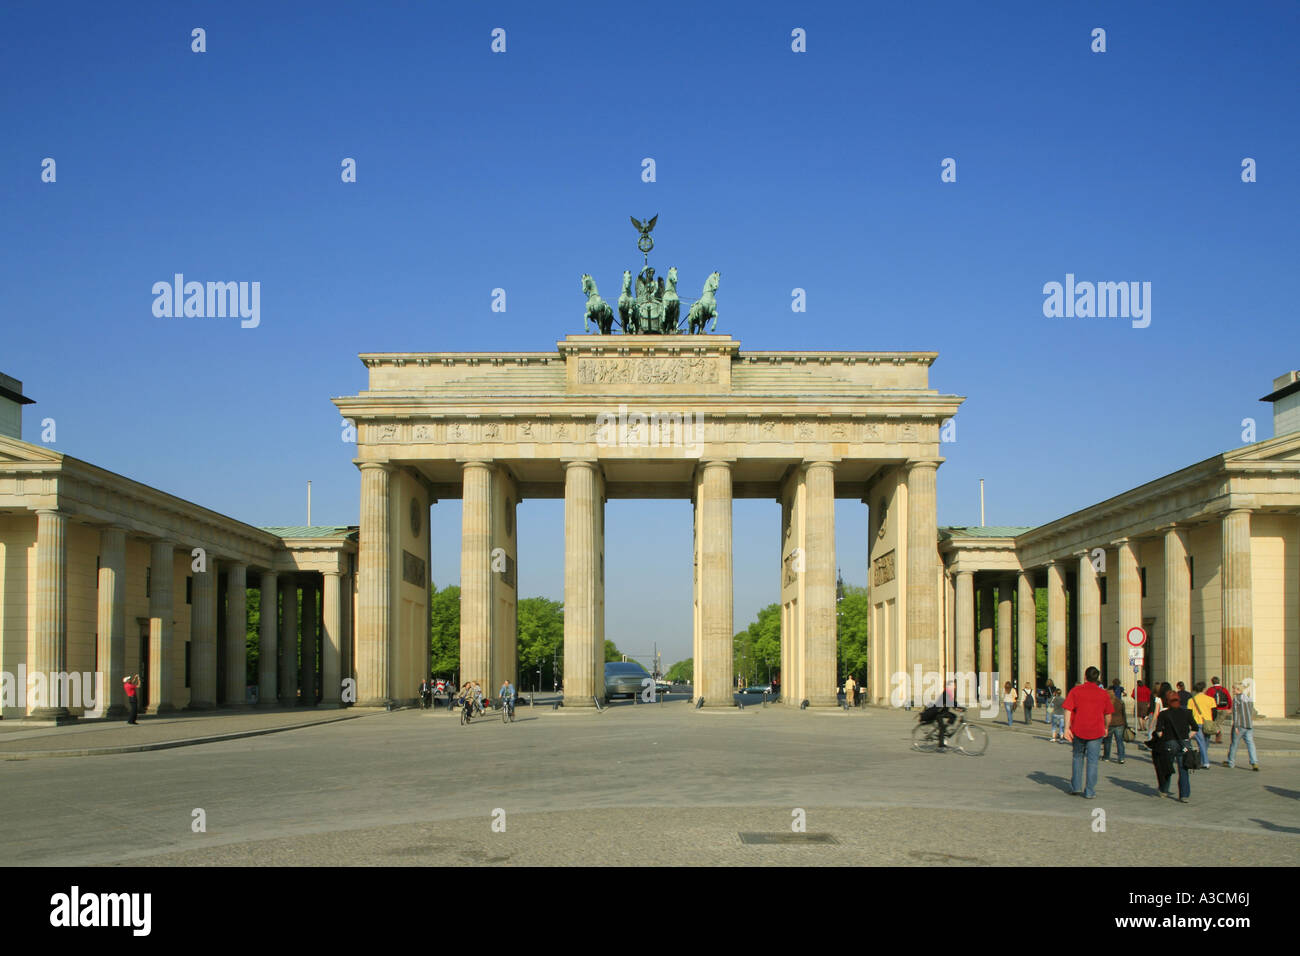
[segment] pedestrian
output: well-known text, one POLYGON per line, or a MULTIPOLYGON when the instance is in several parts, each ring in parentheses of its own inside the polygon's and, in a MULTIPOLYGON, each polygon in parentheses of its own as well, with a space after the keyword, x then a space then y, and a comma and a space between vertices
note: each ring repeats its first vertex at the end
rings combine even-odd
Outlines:
POLYGON ((1046 709, 1050 717, 1053 742, 1065 743, 1065 714, 1063 708, 1063 697, 1058 687, 1052 687, 1052 694, 1047 703, 1046 709))
POLYGON ((1137 680, 1135 689, 1136 711, 1139 729, 1146 730, 1146 719, 1151 709, 1151 689, 1145 686, 1143 680, 1137 680))
POLYGON ((1029 725, 1031 721, 1031 714, 1034 706, 1035 696, 1035 689, 1031 680, 1022 690, 1023 699, 1022 704, 1024 716, 1024 724, 1029 725))
POLYGON ((1013 726, 1013 714, 1018 701, 1018 696, 1015 691, 1011 682, 1007 681, 1004 685, 1004 694, 1002 699, 1008 727, 1013 726))
POLYGON ((848 675, 844 685, 845 693, 845 707, 851 707, 855 706, 855 698, 856 684, 852 675, 848 675))
MULTIPOLYGON (((128 705, 128 715, 127 724, 137 725, 138 707, 139 700, 138 691, 141 682, 138 673, 126 677, 123 683, 128 705)), ((1251 745, 1253 755, 1253 739, 1251 745)))
POLYGON ((1100 671, 1094 666, 1085 670, 1085 682, 1072 689, 1066 697, 1063 707, 1066 712, 1065 737, 1073 747, 1073 762, 1070 794, 1090 799, 1094 798, 1101 742, 1106 733, 1106 717, 1114 711, 1114 696, 1099 685, 1100 671))
POLYGON ((1190 781, 1185 752, 1189 747, 1194 724, 1193 715, 1181 705, 1181 700, 1176 691, 1170 691, 1165 700, 1165 707, 1158 718, 1153 738, 1153 759, 1156 769, 1159 796, 1171 796, 1170 787, 1173 774, 1177 771, 1179 786, 1178 802, 1187 803, 1190 797, 1190 781))
POLYGON ((1114 708, 1114 712, 1109 715, 1106 722, 1107 732, 1103 744, 1102 761, 1109 761, 1110 757, 1112 738, 1116 743, 1117 761, 1122 765, 1125 761, 1125 749, 1124 732, 1127 727, 1127 713, 1122 701, 1116 698, 1114 708))
POLYGON ((1223 765, 1233 769, 1238 746, 1243 738, 1246 743, 1252 770, 1258 772, 1259 770, 1253 734, 1253 721, 1254 713, 1253 700, 1246 696, 1244 685, 1237 681, 1233 685, 1233 699, 1232 722, 1230 729, 1230 746, 1227 759, 1223 765))
POLYGON ((1205 691, 1205 683, 1201 681, 1194 684, 1195 695, 1191 698, 1190 707, 1193 718, 1197 725, 1194 736, 1198 747, 1202 769, 1208 769, 1210 765, 1208 755, 1208 745, 1207 734, 1214 734, 1218 727, 1213 721, 1214 700, 1205 691))
POLYGON ((1212 717, 1216 725, 1215 743, 1221 743, 1223 724, 1232 720, 1235 714, 1233 703, 1233 696, 1220 684, 1220 680, 1217 676, 1211 678, 1211 684, 1206 690, 1206 694, 1215 700, 1215 708, 1212 717))
POLYGON ((1056 689, 1053 681, 1049 678, 1046 682, 1044 692, 1044 715, 1045 723, 1051 724, 1051 712, 1049 707, 1047 706, 1055 695, 1056 689))
POLYGON ((1185 709, 1188 707, 1188 703, 1193 695, 1192 693, 1187 691, 1184 682, 1178 681, 1176 684, 1176 691, 1180 699, 1181 706, 1185 709))

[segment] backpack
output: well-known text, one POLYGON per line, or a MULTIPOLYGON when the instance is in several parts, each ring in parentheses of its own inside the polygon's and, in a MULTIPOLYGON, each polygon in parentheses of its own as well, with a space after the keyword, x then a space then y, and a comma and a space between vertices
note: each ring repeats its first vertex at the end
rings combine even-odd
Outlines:
POLYGON ((1227 694, 1223 687, 1217 686, 1214 689, 1214 698, 1216 709, 1227 709, 1229 706, 1227 694))

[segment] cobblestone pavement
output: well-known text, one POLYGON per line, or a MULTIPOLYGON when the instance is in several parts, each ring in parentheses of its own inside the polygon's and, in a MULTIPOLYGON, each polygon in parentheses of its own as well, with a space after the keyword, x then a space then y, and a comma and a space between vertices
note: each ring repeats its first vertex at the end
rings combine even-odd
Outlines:
POLYGON ((196 747, 93 758, 2 763, 0 855, 8 864, 312 865, 575 864, 923 864, 1124 863, 1136 858, 1126 850, 1138 844, 1172 864, 1190 863, 1212 850, 1223 864, 1295 864, 1300 858, 1300 759, 1262 760, 1262 772, 1218 767, 1193 774, 1191 804, 1156 798, 1151 763, 1131 752, 1127 763, 1102 766, 1096 800, 1069 796, 1070 749, 1046 741, 1046 732, 995 732, 985 757, 913 753, 908 741, 915 715, 880 710, 799 712, 777 707, 697 713, 677 702, 650 706, 616 706, 599 715, 525 708, 512 726, 491 718, 462 728, 446 711, 408 711, 196 747), (749 845, 740 833, 778 834, 796 844, 749 845), (807 836, 792 833, 795 808, 805 811, 807 836), (204 810, 207 832, 191 831, 194 809, 204 810))

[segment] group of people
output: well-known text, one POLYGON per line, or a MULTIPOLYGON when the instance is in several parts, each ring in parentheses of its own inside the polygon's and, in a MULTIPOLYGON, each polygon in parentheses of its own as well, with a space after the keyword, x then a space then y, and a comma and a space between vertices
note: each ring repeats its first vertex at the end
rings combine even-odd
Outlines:
POLYGON ((448 682, 444 679, 436 679, 431 676, 426 680, 422 680, 420 687, 420 697, 422 709, 431 709, 434 705, 435 696, 441 696, 448 691, 448 682))
MULTIPOLYGON (((1189 693, 1180 681, 1177 689, 1163 681, 1154 691, 1139 680, 1134 693, 1138 729, 1147 736, 1142 744, 1151 750, 1159 796, 1171 796, 1172 779, 1178 775, 1178 802, 1190 801, 1190 770, 1210 768, 1208 748, 1212 734, 1215 742, 1222 742, 1223 723, 1229 723, 1230 747, 1224 767, 1234 768, 1239 745, 1245 740, 1252 770, 1259 771, 1253 733, 1254 707, 1242 682, 1235 683, 1230 694, 1214 676, 1209 686, 1198 681, 1189 693)), ((1073 745, 1071 793, 1094 798, 1099 755, 1108 760, 1113 738, 1120 764, 1125 761, 1124 734, 1128 729, 1125 693, 1117 679, 1108 690, 1101 685, 1098 668, 1087 668, 1084 682, 1070 691, 1060 706, 1064 716, 1064 739, 1073 745)))
MULTIPOLYGON (((455 699, 457 707, 469 709, 472 715, 483 715, 487 708, 492 706, 492 701, 484 692, 478 680, 466 680, 458 690, 448 688, 449 697, 455 699)), ((499 705, 513 711, 517 695, 511 681, 507 678, 503 680, 498 692, 499 705)))

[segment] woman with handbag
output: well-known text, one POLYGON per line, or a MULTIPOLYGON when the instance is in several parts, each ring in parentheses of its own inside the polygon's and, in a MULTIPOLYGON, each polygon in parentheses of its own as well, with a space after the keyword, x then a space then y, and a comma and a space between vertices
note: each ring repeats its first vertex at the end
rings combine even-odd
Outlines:
POLYGON ((1214 700, 1205 693, 1205 683, 1201 681, 1194 684, 1194 694, 1188 705, 1197 726, 1194 737, 1198 747, 1201 760, 1201 767, 1207 769, 1210 765, 1208 755, 1208 734, 1218 734, 1218 727, 1213 719, 1214 709, 1214 700))
POLYGON ((1171 690, 1164 701, 1166 706, 1160 713, 1152 741, 1159 796, 1172 796, 1170 789, 1173 773, 1177 771, 1179 790, 1178 802, 1189 803, 1190 791, 1189 770, 1199 765, 1199 756, 1190 741, 1194 730, 1194 717, 1182 704, 1176 692, 1171 690))
POLYGON ((1013 714, 1018 702, 1018 695, 1010 681, 1004 683, 1004 692, 1003 701, 1008 727, 1013 727, 1013 714))

